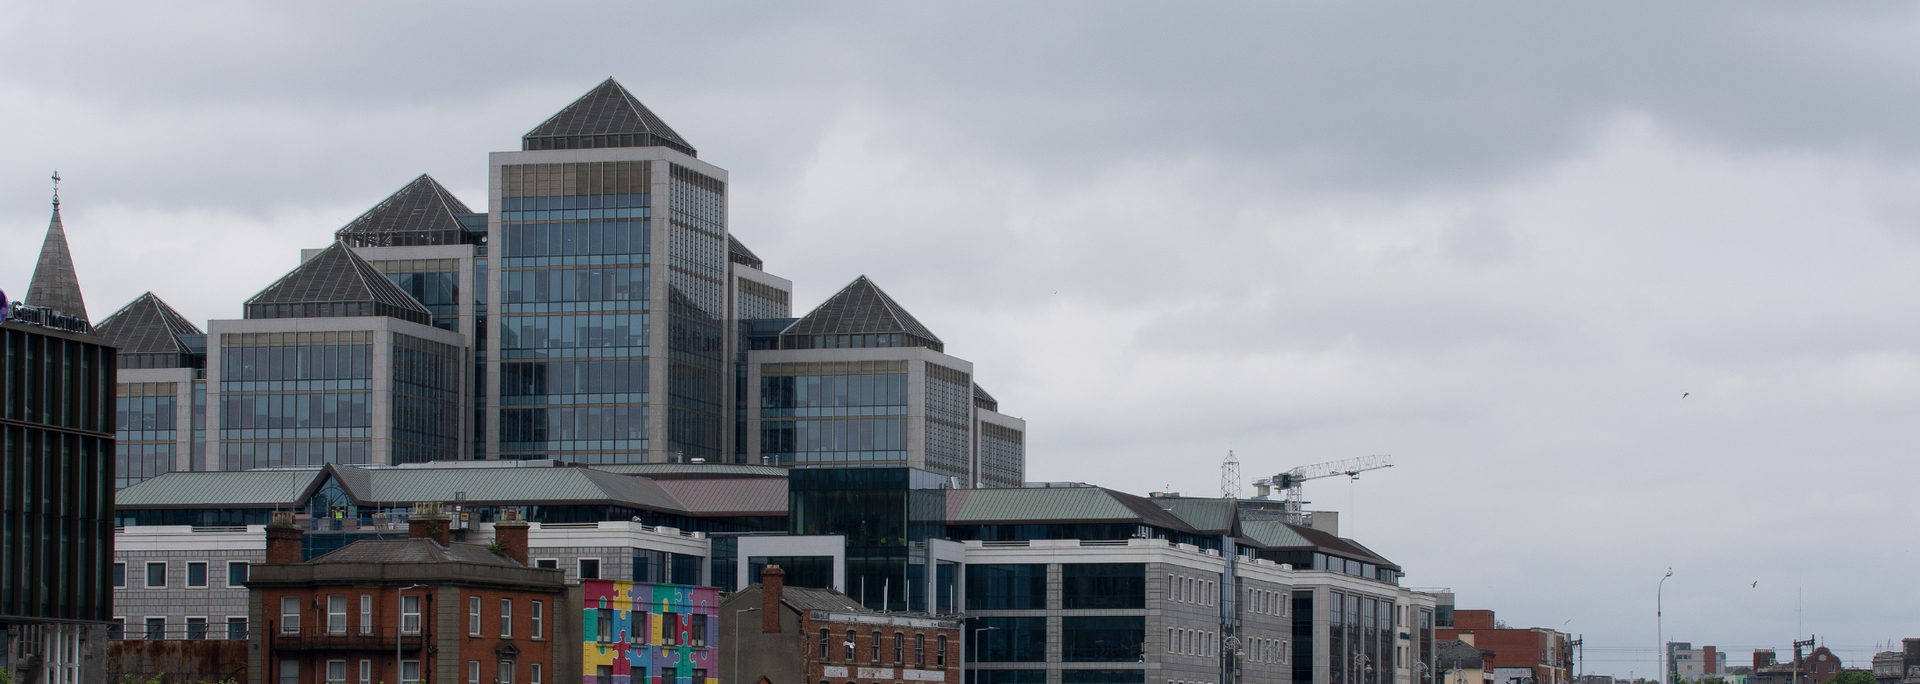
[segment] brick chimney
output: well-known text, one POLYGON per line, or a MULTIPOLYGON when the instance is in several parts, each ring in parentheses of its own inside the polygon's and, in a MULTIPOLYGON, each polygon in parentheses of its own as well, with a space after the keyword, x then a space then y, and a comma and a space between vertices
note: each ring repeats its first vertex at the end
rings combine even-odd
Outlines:
POLYGON ((277 511, 271 514, 271 522, 265 527, 266 543, 265 563, 273 564, 302 563, 302 547, 303 531, 295 524, 293 512, 277 511))
POLYGON ((777 634, 781 632, 780 619, 781 601, 784 585, 784 570, 777 565, 768 565, 761 571, 762 603, 760 612, 762 616, 762 633, 777 634))
POLYGON ((429 538, 444 547, 450 545, 450 534, 451 518, 444 513, 443 506, 441 502, 417 502, 409 519, 409 538, 429 538))
POLYGON ((1708 675, 1713 675, 1718 674, 1717 669, 1718 658, 1716 646, 1707 645, 1702 648, 1704 662, 1703 667, 1703 674, 1708 675))
POLYGON ((1757 649, 1753 652, 1752 663, 1752 667, 1756 670, 1756 674, 1759 669, 1775 664, 1776 660, 1776 656, 1774 651, 1770 649, 1757 649))
POLYGON ((529 524, 521 518, 520 509, 510 508, 505 511, 503 519, 494 524, 495 539, 499 542, 505 555, 524 566, 529 566, 529 524))

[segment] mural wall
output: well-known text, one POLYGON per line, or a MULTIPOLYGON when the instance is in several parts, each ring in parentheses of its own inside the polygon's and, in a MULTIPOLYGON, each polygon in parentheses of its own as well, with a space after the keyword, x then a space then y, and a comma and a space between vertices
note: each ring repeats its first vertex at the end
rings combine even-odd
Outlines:
POLYGON ((604 580, 583 580, 583 684, 702 684, 719 673, 716 667, 718 590, 711 587, 604 580))

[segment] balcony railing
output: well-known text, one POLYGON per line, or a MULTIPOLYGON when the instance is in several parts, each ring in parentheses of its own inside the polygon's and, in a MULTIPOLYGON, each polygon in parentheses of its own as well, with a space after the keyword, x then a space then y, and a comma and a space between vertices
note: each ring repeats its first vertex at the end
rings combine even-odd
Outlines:
MULTIPOLYGON (((277 650, 393 650, 396 644, 394 628, 375 630, 371 633, 361 633, 356 629, 343 633, 331 633, 321 630, 298 634, 276 633, 271 634, 272 647, 277 650)), ((420 648, 423 640, 422 635, 416 632, 404 633, 399 636, 399 645, 402 650, 416 650, 420 648)))

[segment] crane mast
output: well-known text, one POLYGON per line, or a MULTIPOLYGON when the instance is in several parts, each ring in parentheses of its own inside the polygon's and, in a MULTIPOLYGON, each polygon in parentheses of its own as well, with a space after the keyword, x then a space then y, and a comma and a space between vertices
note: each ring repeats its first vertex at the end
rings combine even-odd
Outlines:
POLYGON ((1303 508, 1304 501, 1302 485, 1305 481, 1341 475, 1356 479, 1361 472, 1393 467, 1392 456, 1382 454, 1365 456, 1302 466, 1268 478, 1257 479, 1253 482, 1260 498, 1268 497, 1271 489, 1282 490, 1282 519, 1291 524, 1302 525, 1306 523, 1303 508))

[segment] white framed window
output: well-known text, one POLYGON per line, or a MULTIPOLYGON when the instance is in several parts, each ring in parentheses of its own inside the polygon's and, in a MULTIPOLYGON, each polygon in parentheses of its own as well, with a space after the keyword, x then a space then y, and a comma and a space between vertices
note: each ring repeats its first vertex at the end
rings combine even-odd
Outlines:
POLYGON ((208 563, 204 562, 188 562, 186 565, 187 572, 186 579, 186 586, 190 588, 204 588, 208 587, 207 574, 208 563))
POLYGON ((230 640, 244 640, 248 638, 248 618, 245 616, 230 616, 226 618, 227 628, 226 638, 230 640))
POLYGON ((208 638, 208 625, 206 616, 192 616, 186 618, 186 638, 190 640, 204 640, 208 638))
POLYGON ((126 563, 122 562, 115 562, 113 565, 113 582, 112 586, 116 588, 124 588, 126 585, 126 563))
POLYGON ((531 622, 530 631, 530 638, 535 640, 542 639, 543 625, 543 601, 536 600, 531 602, 531 611, 530 618, 531 622))
POLYGON ((472 595, 469 599, 469 627, 468 636, 481 636, 482 602, 481 597, 472 595))
POLYGON ((401 682, 406 683, 416 683, 420 681, 420 664, 418 660, 401 660, 400 674, 401 682))
POLYGON ((373 619, 372 594, 362 594, 359 601, 359 634, 364 635, 373 635, 373 619))
POLYGON ((588 579, 600 579, 600 559, 596 558, 579 558, 577 564, 578 578, 583 580, 588 579))
POLYGON ((346 635, 348 631, 347 597, 343 595, 328 595, 327 600, 327 631, 329 635, 346 635))
POLYGON ((534 567, 541 569, 559 569, 559 559, 555 558, 542 558, 534 560, 534 567))
MULTIPOLYGON (((512 638, 512 633, 511 623, 512 621, 512 599, 503 597, 500 601, 500 638, 512 638)), ((511 661, 506 661, 509 665, 511 661)))
POLYGON ((230 588, 243 588, 250 575, 250 563, 245 561, 227 561, 227 573, 226 586, 230 588))
POLYGON ((296 635, 300 633, 300 617, 301 609, 299 596, 282 596, 281 601, 281 622, 280 633, 285 634, 296 635))
POLYGON ((359 661, 358 675, 358 684, 372 684, 372 661, 368 659, 363 659, 359 661))
POLYGON ((326 678, 327 684, 346 684, 347 670, 347 662, 344 660, 328 660, 326 663, 326 678))
POLYGON ((498 660, 497 667, 496 684, 513 684, 515 671, 515 665, 513 660, 498 660))
POLYGON ((468 675, 467 680, 468 684, 480 684, 481 670, 481 663, 477 660, 470 660, 468 663, 468 675))
POLYGON ((1167 650, 1168 653, 1177 653, 1177 633, 1176 628, 1168 627, 1167 650))
POLYGON ((539 663, 530 663, 529 680, 529 684, 542 684, 542 665, 539 663))
POLYGON ((1284 663, 1288 662, 1289 642, 1285 640, 1281 640, 1276 654, 1276 663, 1284 663))
POLYGON ((146 567, 145 588, 164 588, 166 585, 166 563, 162 562, 147 562, 146 567))
POLYGON ((401 599, 401 630, 403 634, 418 635, 421 631, 421 604, 419 595, 403 595, 401 599))

